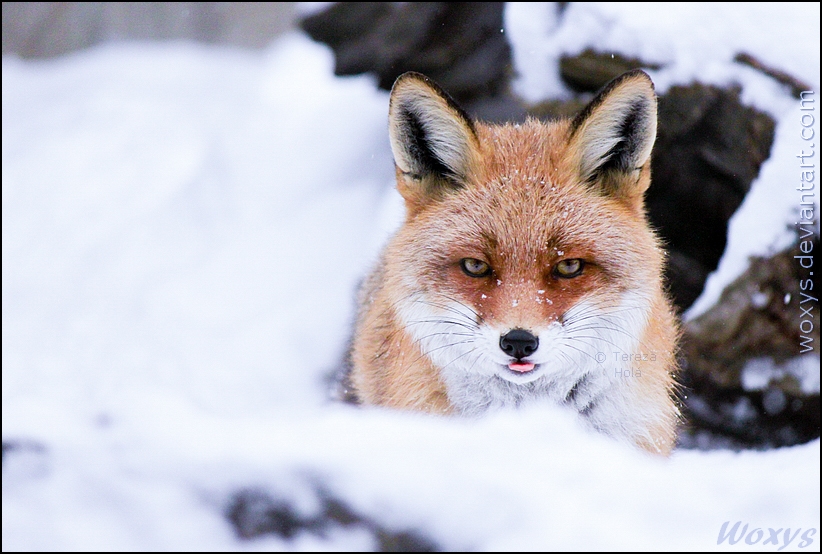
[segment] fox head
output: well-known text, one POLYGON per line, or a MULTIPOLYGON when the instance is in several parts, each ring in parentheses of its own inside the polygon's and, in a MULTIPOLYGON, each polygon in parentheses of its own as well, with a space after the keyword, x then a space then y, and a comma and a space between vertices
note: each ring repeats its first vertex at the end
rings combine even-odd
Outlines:
POLYGON ((650 157, 656 134, 657 103, 652 82, 644 72, 635 69, 610 82, 573 120, 545 123, 532 119, 520 125, 489 125, 471 120, 444 91, 423 75, 408 72, 397 79, 390 96, 389 135, 396 168, 397 185, 407 207, 406 220, 385 255, 387 285, 400 292, 396 308, 405 329, 440 372, 453 404, 468 412, 536 389, 566 400, 576 394, 593 397, 599 385, 585 380, 607 359, 639 350, 648 336, 649 313, 661 294, 660 279, 664 255, 646 220, 643 196, 650 183, 650 157))

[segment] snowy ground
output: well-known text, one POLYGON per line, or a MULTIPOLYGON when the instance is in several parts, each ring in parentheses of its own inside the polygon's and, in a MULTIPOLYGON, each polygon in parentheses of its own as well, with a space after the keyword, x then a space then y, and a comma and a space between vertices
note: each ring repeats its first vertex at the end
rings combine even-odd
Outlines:
MULTIPOLYGON (((49 61, 25 62, 4 57, 2 67, 2 386, 4 451, 2 549, 249 549, 360 549, 372 546, 367 532, 337 531, 324 540, 306 534, 289 543, 275 538, 240 541, 223 515, 232 492, 253 485, 294 502, 307 514, 317 509, 312 487, 318 481, 359 511, 397 529, 421 529, 445 549, 752 549, 819 550, 820 442, 768 452, 678 451, 668 460, 657 460, 580 429, 561 412, 546 406, 466 421, 352 408, 327 402, 324 378, 342 355, 353 311, 353 290, 402 212, 390 184, 393 169, 386 134, 387 96, 367 77, 334 79, 330 51, 294 33, 259 54, 183 43, 110 45, 49 61), (756 544, 717 542, 723 523, 740 521, 756 544), (779 530, 779 547, 769 541, 769 529, 779 530)), ((551 53, 611 47, 670 65, 652 75, 660 88, 692 80, 743 83, 743 99, 772 113, 779 122, 773 154, 730 227, 729 249, 696 309, 708 307, 724 285, 743 270, 748 254, 768 252, 786 242, 785 224, 795 222, 799 104, 768 78, 730 62, 736 50, 745 50, 819 87, 819 5, 666 8, 572 4, 561 23, 541 5, 508 7, 505 30, 515 47, 519 93, 534 99, 558 91, 551 53), (556 39, 544 38, 553 24, 556 39)))

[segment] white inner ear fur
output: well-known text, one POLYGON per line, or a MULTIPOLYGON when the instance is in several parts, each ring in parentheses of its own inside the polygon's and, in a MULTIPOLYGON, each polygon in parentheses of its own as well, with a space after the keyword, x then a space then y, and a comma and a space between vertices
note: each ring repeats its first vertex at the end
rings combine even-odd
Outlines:
POLYGON ((420 174, 424 168, 418 164, 408 143, 410 136, 405 117, 406 112, 414 115, 424 128, 427 142, 435 156, 456 175, 465 176, 470 165, 472 153, 472 131, 468 128, 461 115, 453 110, 434 90, 419 82, 403 85, 392 93, 392 107, 390 117, 389 136, 395 163, 403 173, 420 174))
POLYGON ((588 181, 600 166, 607 161, 606 155, 624 138, 622 134, 624 121, 638 105, 642 108, 636 123, 642 127, 631 137, 637 141, 630 153, 632 170, 643 166, 648 161, 655 141, 657 128, 656 99, 650 84, 639 78, 625 83, 613 90, 593 111, 583 123, 577 134, 581 155, 580 166, 582 179, 588 181))

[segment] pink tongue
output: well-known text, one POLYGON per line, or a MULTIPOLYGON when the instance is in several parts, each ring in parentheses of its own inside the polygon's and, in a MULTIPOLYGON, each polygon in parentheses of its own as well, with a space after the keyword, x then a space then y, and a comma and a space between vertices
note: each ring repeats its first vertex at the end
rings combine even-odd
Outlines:
POLYGON ((519 372, 527 372, 533 370, 536 364, 530 363, 523 363, 511 362, 508 366, 511 370, 519 372))

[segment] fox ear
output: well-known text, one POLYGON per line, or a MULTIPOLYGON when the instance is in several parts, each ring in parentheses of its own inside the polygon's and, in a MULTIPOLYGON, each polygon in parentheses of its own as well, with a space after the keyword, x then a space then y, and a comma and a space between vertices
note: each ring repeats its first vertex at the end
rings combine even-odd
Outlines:
POLYGON ((611 81, 571 122, 569 144, 571 151, 577 153, 580 178, 602 194, 626 197, 641 197, 650 183, 647 167, 656 136, 657 122, 657 102, 652 81, 646 73, 640 70, 632 70, 611 81))
POLYGON ((398 188, 407 201, 420 202, 463 187, 478 153, 478 142, 473 124, 465 113, 450 96, 431 80, 419 73, 409 72, 398 77, 391 91, 389 111, 389 133, 391 146, 398 173, 398 188))

